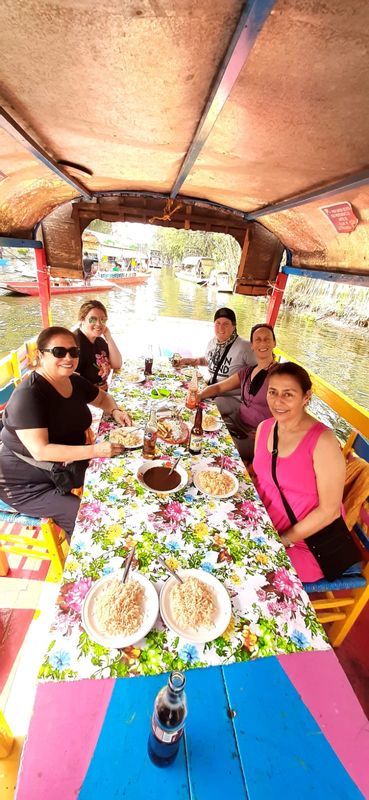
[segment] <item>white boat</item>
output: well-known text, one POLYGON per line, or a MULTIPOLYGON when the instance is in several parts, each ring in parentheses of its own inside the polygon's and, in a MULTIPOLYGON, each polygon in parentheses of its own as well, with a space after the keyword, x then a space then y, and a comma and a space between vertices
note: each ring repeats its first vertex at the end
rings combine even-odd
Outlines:
POLYGON ((188 270, 182 269, 177 272, 175 272, 175 276, 180 279, 184 280, 201 285, 207 285, 207 279, 199 275, 193 270, 188 270))
POLYGON ((208 282, 208 277, 213 266, 214 268, 214 260, 211 258, 207 258, 200 256, 189 256, 184 258, 181 266, 179 270, 174 273, 179 279, 186 280, 199 285, 206 285, 208 282))
POLYGON ((215 279, 216 278, 215 282, 218 292, 227 293, 233 293, 233 282, 230 275, 227 271, 220 271, 216 273, 215 279))

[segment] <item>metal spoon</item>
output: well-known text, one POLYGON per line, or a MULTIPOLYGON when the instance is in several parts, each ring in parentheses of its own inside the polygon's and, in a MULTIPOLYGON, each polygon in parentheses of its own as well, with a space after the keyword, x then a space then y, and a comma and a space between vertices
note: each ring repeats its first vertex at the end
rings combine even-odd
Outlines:
POLYGON ((223 455, 221 458, 221 461, 220 474, 222 474, 224 468, 224 464, 225 458, 223 455))
POLYGON ((121 581, 123 584, 126 582, 128 575, 133 559, 135 552, 135 546, 134 546, 129 553, 125 561, 124 569, 123 574, 121 581))
POLYGON ((183 583, 183 579, 179 576, 179 574, 170 568, 166 563, 164 559, 160 556, 158 556, 157 559, 166 569, 178 582, 183 583))
POLYGON ((171 475, 177 466, 181 458, 181 456, 179 456, 174 463, 169 472, 169 475, 171 475))

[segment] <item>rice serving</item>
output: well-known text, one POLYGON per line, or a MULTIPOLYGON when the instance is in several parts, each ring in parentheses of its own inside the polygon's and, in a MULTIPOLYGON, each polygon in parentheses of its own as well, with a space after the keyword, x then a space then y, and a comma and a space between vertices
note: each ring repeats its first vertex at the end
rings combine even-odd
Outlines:
POLYGON ((98 620, 103 630, 111 635, 116 635, 121 634, 125 636, 132 634, 141 626, 144 616, 144 605, 145 591, 143 586, 139 582, 132 580, 124 584, 118 579, 113 579, 108 583, 106 587, 97 598, 95 604, 95 612, 98 620))
POLYGON ((183 583, 176 582, 171 590, 170 599, 173 616, 178 624, 183 628, 210 628, 214 623, 214 616, 216 609, 216 605, 212 589, 206 584, 193 577, 189 577, 184 579, 183 583))
POLYGON ((226 495, 233 490, 235 486, 235 482, 232 476, 223 472, 223 473, 213 470, 208 470, 197 473, 196 478, 198 486, 204 492, 215 497, 221 497, 226 495))

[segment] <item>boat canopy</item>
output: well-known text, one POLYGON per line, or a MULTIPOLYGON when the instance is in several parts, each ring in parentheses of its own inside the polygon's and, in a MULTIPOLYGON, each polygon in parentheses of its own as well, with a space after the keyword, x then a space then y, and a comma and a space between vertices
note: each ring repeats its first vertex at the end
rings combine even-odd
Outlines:
POLYGON ((37 239, 42 221, 48 259, 57 267, 66 262, 71 271, 81 269, 81 233, 93 218, 133 221, 231 233, 241 242, 253 231, 262 229, 273 251, 273 270, 283 247, 291 251, 292 266, 369 278, 369 191, 367 98, 369 87, 369 3, 357 0, 269 0, 158 0, 112 0, 105 5, 95 0, 2 0, 0 7, 0 238, 6 239, 37 239))

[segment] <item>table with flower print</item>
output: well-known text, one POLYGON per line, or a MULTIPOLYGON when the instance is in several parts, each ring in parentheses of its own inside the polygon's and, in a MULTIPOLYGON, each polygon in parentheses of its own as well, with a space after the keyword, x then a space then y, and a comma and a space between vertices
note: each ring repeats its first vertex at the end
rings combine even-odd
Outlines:
MULTIPOLYGON (((154 675, 175 668, 203 667, 298 651, 328 649, 326 638, 297 576, 235 449, 225 425, 217 433, 205 434, 202 455, 192 458, 185 447, 166 444, 158 438, 157 456, 166 460, 181 455, 181 464, 188 472, 188 484, 183 490, 171 495, 161 495, 144 489, 135 477, 142 460, 142 450, 128 450, 119 458, 94 460, 87 471, 83 498, 65 569, 59 602, 52 628, 52 640, 40 674, 43 680, 59 680, 146 675, 154 675), (133 546, 137 548, 133 566, 143 573, 160 589, 168 574, 158 560, 161 555, 170 568, 198 568, 211 572, 224 584, 232 600, 232 616, 229 626, 218 639, 205 645, 194 645, 168 630, 160 618, 144 640, 122 650, 108 650, 90 640, 81 623, 81 608, 85 595, 95 580, 117 568, 133 546), (237 476, 240 490, 231 499, 215 500, 201 494, 192 484, 193 472, 201 466, 219 466, 223 455, 225 468, 237 476)), ((138 424, 143 424, 147 418, 153 391, 164 389, 171 394, 164 402, 175 403, 185 421, 191 422, 193 413, 185 408, 187 377, 167 370, 164 363, 152 378, 142 385, 126 382, 124 373, 115 375, 110 390, 119 405, 126 408, 138 424)), ((99 432, 100 438, 107 438, 115 423, 110 420, 102 420, 99 432)))
MULTIPOLYGON (((361 798, 369 787, 362 766, 369 737, 364 715, 333 653, 298 578, 224 426, 217 433, 205 435, 202 456, 191 457, 185 446, 171 446, 158 439, 157 456, 166 461, 179 455, 189 477, 186 488, 168 497, 144 490, 136 478, 143 453, 133 449, 114 459, 94 460, 87 471, 83 497, 50 634, 50 642, 41 669, 33 717, 22 763, 17 800, 33 800, 112 797, 157 798, 164 790, 177 799, 219 800, 227 793, 240 798, 296 797, 296 785, 302 798, 336 797, 361 798), (162 556, 169 567, 195 567, 212 573, 225 585, 232 602, 232 618, 226 630, 214 641, 204 645, 190 644, 167 629, 160 617, 146 638, 125 649, 110 650, 90 640, 80 621, 83 600, 95 580, 119 568, 133 544, 137 548, 134 566, 154 583, 158 591, 168 576, 157 556, 162 556), (172 668, 186 670, 189 713, 186 732, 177 762, 163 774, 147 758, 146 745, 154 696, 172 668), (240 482, 235 496, 221 500, 206 498, 193 486, 193 474, 201 465, 218 466, 223 455, 226 467, 240 482)), ((185 406, 188 377, 165 363, 155 364, 155 375, 140 386, 125 379, 124 373, 135 374, 136 364, 129 364, 114 378, 110 390, 119 405, 129 410, 136 424, 145 424, 151 403, 167 391, 171 395, 163 400, 174 405, 190 426, 193 414, 185 406)), ((98 437, 108 437, 114 421, 102 419, 98 437)))

